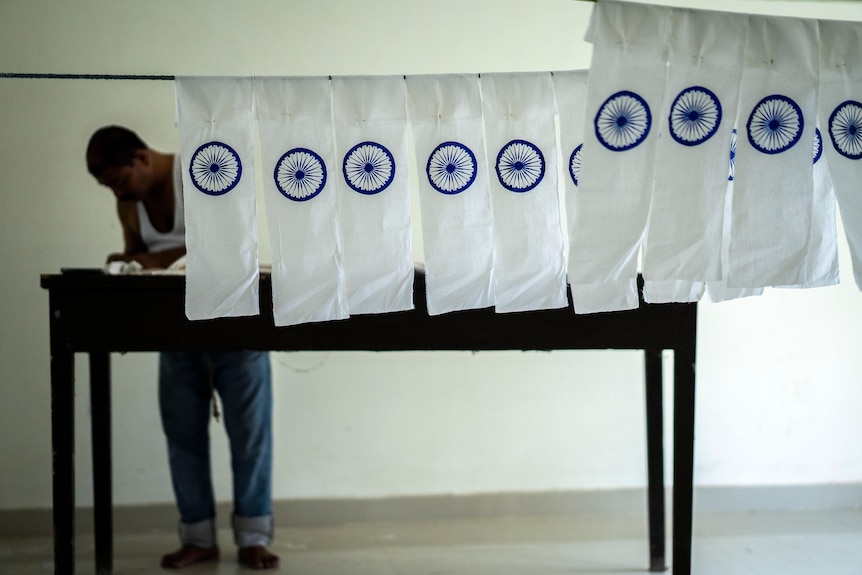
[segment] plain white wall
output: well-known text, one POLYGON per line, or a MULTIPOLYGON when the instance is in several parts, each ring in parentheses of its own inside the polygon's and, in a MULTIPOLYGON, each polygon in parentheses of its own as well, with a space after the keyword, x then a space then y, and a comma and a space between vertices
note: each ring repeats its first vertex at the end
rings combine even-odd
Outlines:
MULTIPOLYGON (((539 353, 275 353, 275 498, 378 497, 405 495, 616 488, 645 485, 642 359, 640 353, 595 351, 539 353)), ((582 41, 592 4, 570 0, 439 0, 435 2, 319 0, 196 0, 174 1, 82 0, 75 2, 5 0, 0 3, 0 72, 237 75, 402 74, 575 69, 589 66, 590 47, 582 41)), ((168 152, 177 149, 172 82, 0 79, 0 327, 0 509, 43 508, 51 506, 51 457, 47 294, 39 286, 39 275, 68 267, 96 267, 122 244, 112 198, 87 175, 82 154, 88 137, 97 127, 114 122, 132 127, 154 148, 168 152)), ((846 247, 842 244, 842 285, 813 291, 771 291, 761 298, 699 307, 696 483, 720 486, 862 482, 862 353, 862 296, 852 284, 846 247)), ((154 353, 113 356, 115 502, 125 504, 172 501, 156 402, 154 353)), ((819 2, 679 1, 676 5, 811 17, 862 20, 860 4, 819 2)), ((92 503, 86 356, 77 356, 77 501, 92 503)), ((226 444, 219 423, 213 429, 218 496, 229 499, 226 444)), ((262 259, 268 259, 268 243, 262 227, 262 259)), ((421 238, 416 237, 417 259, 421 259, 421 238)))

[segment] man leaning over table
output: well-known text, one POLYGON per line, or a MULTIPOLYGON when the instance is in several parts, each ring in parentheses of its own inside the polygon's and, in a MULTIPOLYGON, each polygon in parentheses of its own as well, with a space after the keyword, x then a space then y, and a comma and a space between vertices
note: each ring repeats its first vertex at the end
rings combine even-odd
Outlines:
MULTIPOLYGON (((161 352, 159 358, 159 403, 163 429, 166 435, 172 484, 180 516, 179 529, 181 548, 162 557, 161 567, 172 569, 218 559, 219 553, 216 537, 215 506, 210 463, 209 414, 217 392, 220 398, 230 446, 233 477, 233 509, 232 524, 240 564, 255 569, 277 568, 280 559, 268 550, 274 532, 271 495, 272 473, 272 430, 271 373, 268 352, 237 351, 233 352, 161 352)), ((132 131, 118 125, 98 129, 90 139, 86 154, 88 171, 103 185, 111 189, 115 197, 124 239, 124 252, 109 254, 108 261, 138 262, 143 268, 166 268, 185 254, 185 234, 181 171, 179 157, 151 149, 132 131)))

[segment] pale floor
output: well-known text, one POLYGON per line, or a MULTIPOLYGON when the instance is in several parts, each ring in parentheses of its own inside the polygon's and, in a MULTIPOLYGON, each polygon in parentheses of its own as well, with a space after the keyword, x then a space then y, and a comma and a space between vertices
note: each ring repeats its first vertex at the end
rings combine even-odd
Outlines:
MULTIPOLYGON (((279 528, 273 549, 282 556, 280 572, 295 575, 623 575, 648 572, 648 547, 644 517, 532 517, 523 518, 357 523, 327 527, 279 528)), ((696 515, 692 573, 698 575, 862 575, 862 509, 842 511, 696 515)), ((160 554, 177 546, 174 533, 168 531, 139 534, 116 534, 114 574, 164 574, 157 564, 160 554)), ((21 575, 53 572, 52 543, 49 537, 18 539, 0 538, 0 574, 21 575)), ((188 575, 251 573, 237 566, 229 530, 219 532, 222 554, 221 562, 189 568, 181 572, 188 575)), ((94 574, 91 536, 78 537, 77 574, 94 574)))

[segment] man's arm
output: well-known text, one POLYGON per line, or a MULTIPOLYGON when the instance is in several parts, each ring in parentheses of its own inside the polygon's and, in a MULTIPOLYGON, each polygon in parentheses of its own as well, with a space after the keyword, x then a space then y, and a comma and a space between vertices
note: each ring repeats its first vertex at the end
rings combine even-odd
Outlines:
POLYGON ((174 262, 186 254, 185 247, 173 248, 161 251, 150 252, 140 236, 140 225, 138 217, 137 206, 136 202, 129 202, 117 201, 118 216, 123 230, 124 244, 124 251, 120 253, 113 253, 108 256, 107 261, 123 261, 127 262, 136 261, 144 268, 167 268, 174 262))

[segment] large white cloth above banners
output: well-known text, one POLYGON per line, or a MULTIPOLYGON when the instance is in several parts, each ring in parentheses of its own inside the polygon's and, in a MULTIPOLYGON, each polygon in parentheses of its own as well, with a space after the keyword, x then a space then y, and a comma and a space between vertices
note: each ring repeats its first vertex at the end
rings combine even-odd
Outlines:
POLYGON ((348 308, 350 315, 399 311, 413 308, 413 266, 410 203, 407 173, 407 126, 405 89, 402 76, 394 77, 344 77, 332 79, 332 101, 336 135, 338 167, 338 203, 339 225, 343 252, 348 308))
POLYGON ((254 168, 252 79, 248 78, 203 78, 181 77, 176 80, 177 119, 181 137, 180 157, 182 161, 187 253, 186 264, 186 315, 193 320, 232 316, 255 315, 259 313, 259 275, 254 168))
POLYGON ((671 29, 670 8, 603 1, 595 5, 587 37, 594 45, 589 80, 586 117, 590 124, 585 134, 582 168, 575 200, 573 229, 570 237, 569 278, 575 310, 580 313, 633 309, 639 305, 636 281, 639 253, 648 218, 654 177, 657 123, 661 121, 667 69, 667 39, 671 29))
POLYGON ((488 165, 486 161, 479 82, 476 75, 447 75, 443 76, 411 76, 406 79, 409 115, 412 123, 417 162, 425 261, 427 306, 430 316, 458 310, 490 307, 494 305, 492 274, 494 262, 493 220, 490 206, 488 165))
POLYGON ((757 16, 750 16, 744 60, 732 203, 732 218, 727 281, 729 287, 759 287, 781 285, 804 285, 806 281, 806 258, 809 248, 814 189, 812 153, 814 145, 817 111, 818 67, 818 34, 816 22, 811 20, 757 16))
POLYGON ((486 142, 489 159, 491 202, 494 225, 495 262, 494 266, 495 308, 498 312, 512 312, 567 307, 564 253, 558 194, 556 130, 554 119, 554 93, 550 73, 529 74, 498 74, 482 75, 481 83, 486 142))
POLYGON ((339 238, 333 129, 332 125, 330 83, 327 78, 255 78, 254 83, 255 102, 259 124, 260 154, 264 172, 263 182, 272 255, 273 320, 277 326, 348 318, 339 238))
POLYGON ((820 39, 820 117, 824 155, 828 163, 852 257, 854 278, 858 288, 862 291, 862 191, 859 184, 862 179, 862 96, 862 23, 820 21, 819 25, 820 39))

